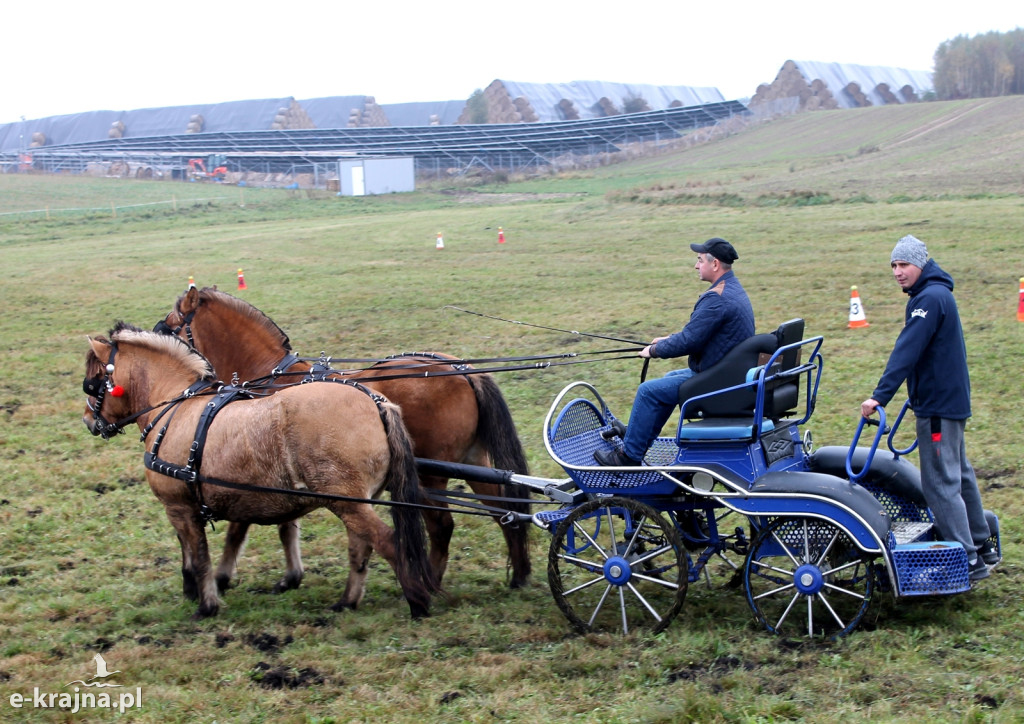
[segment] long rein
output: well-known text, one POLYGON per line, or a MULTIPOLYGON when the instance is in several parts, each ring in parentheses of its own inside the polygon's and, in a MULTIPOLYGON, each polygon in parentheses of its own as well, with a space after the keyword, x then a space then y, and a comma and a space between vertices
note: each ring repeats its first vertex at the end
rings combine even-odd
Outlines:
MULTIPOLYGON (((221 396, 222 403, 210 402, 203 413, 209 414, 208 426, 219 407, 237 400, 270 395, 282 388, 319 381, 351 385, 364 391, 379 405, 383 399, 354 380, 318 377, 297 382, 283 384, 255 384, 251 382, 228 385, 218 381, 198 381, 174 398, 149 406, 115 422, 105 422, 101 436, 107 440, 115 434, 124 434, 124 428, 152 410, 161 410, 142 430, 139 441, 144 442, 164 416, 170 414, 154 441, 153 448, 145 453, 145 466, 153 471, 185 482, 199 507, 201 517, 212 525, 217 516, 205 503, 201 485, 205 484, 251 493, 290 495, 298 497, 438 511, 437 505, 358 497, 304 490, 268 487, 230 481, 201 474, 202 441, 197 437, 190 448, 189 462, 184 466, 163 461, 157 456, 160 445, 181 403, 194 398, 208 396, 221 396)), ((500 503, 523 503, 524 499, 447 491, 442 492, 420 488, 425 497, 436 502, 453 503, 462 507, 449 512, 492 517, 499 513, 501 525, 510 525, 530 519, 532 515, 472 502, 467 499, 500 503)), ((536 504, 557 504, 553 501, 527 501, 536 504)), ((93 409, 98 416, 100 403, 93 409)), ((92 389, 83 383, 87 393, 92 389)))

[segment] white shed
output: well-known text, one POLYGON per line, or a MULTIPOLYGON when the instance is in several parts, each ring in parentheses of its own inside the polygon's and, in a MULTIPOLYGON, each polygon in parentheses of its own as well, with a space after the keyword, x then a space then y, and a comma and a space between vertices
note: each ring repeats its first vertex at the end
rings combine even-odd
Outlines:
POLYGON ((340 195, 349 196, 358 196, 413 191, 415 187, 414 158, 410 157, 391 157, 389 158, 356 158, 339 160, 338 164, 340 195))

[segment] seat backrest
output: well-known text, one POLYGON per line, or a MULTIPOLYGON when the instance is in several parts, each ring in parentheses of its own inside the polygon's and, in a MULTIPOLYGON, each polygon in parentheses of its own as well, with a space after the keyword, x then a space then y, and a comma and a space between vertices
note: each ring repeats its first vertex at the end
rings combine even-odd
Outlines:
MULTIPOLYGON (((691 398, 748 382, 748 371, 765 364, 780 347, 798 342, 803 339, 804 320, 797 318, 785 322, 774 332, 755 335, 738 344, 725 357, 712 367, 695 375, 680 385, 678 396, 681 405, 691 398)), ((747 388, 709 397, 687 406, 685 413, 688 419, 718 417, 742 417, 752 414, 756 405, 756 388, 752 386, 747 388)), ((777 420, 794 410, 799 398, 799 377, 770 380, 765 386, 764 417, 777 420)), ((776 361, 771 374, 797 367, 800 362, 800 347, 782 353, 776 361)))
MULTIPOLYGON (((691 398, 744 383, 749 370, 763 363, 760 356, 773 354, 778 347, 778 337, 773 333, 753 335, 736 345, 723 359, 708 369, 697 374, 680 384, 678 399, 681 405, 691 398)), ((743 389, 709 397, 688 406, 685 411, 687 418, 708 417, 743 417, 752 413, 756 403, 756 391, 753 386, 743 389)))
MULTIPOLYGON (((792 377, 776 377, 766 383, 764 407, 764 417, 774 420, 778 420, 794 412, 799 400, 799 376, 792 377)), ((796 318, 783 323, 775 332, 779 348, 799 342, 803 339, 804 319, 796 318)), ((797 368, 800 363, 801 346, 784 351, 776 361, 776 369, 769 371, 774 374, 797 368)))

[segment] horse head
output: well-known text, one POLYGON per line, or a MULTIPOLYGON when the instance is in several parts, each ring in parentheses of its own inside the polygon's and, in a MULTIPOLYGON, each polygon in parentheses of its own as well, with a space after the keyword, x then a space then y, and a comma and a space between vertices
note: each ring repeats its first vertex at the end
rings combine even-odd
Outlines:
POLYGON ((267 376, 291 349, 289 338, 279 326, 257 308, 245 301, 211 287, 199 289, 192 287, 179 296, 169 314, 154 327, 155 332, 178 336, 208 359, 222 378, 227 379, 237 375, 240 379, 249 380, 267 376))
POLYGON ((214 380, 213 368, 203 357, 176 338, 145 331, 124 322, 118 322, 109 333, 109 339, 101 336, 89 339, 90 348, 86 356, 86 370, 82 389, 88 399, 83 421, 93 434, 106 438, 123 431, 123 427, 151 409, 151 398, 162 396, 170 397, 194 382, 214 380))

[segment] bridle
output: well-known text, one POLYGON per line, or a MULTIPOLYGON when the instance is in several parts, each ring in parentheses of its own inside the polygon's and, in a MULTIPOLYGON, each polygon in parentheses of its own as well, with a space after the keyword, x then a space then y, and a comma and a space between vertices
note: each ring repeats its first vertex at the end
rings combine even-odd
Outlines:
POLYGON ((112 375, 115 369, 114 362, 117 352, 116 343, 111 342, 111 348, 107 363, 104 367, 102 377, 87 377, 83 379, 83 390, 88 397, 87 402, 87 407, 93 414, 94 423, 92 430, 94 434, 99 435, 106 440, 116 434, 123 433, 124 425, 119 422, 115 423, 108 422, 102 415, 102 405, 108 393, 115 397, 120 397, 125 393, 121 385, 114 385, 112 381, 112 375))
POLYGON ((166 317, 158 322, 153 328, 153 332, 174 336, 177 336, 183 328, 186 334, 188 345, 195 350, 196 346, 194 340, 191 327, 191 323, 198 308, 198 307, 187 314, 183 315, 175 309, 174 313, 182 317, 182 323, 176 327, 172 327, 166 323, 166 317))
POLYGON ((213 387, 216 383, 202 379, 194 383, 180 395, 174 399, 146 407, 124 418, 111 422, 102 416, 102 406, 107 394, 116 397, 124 396, 124 387, 113 383, 112 376, 115 368, 114 361, 118 350, 115 342, 110 342, 111 350, 107 363, 104 367, 102 376, 83 378, 83 390, 88 397, 87 406, 92 413, 94 422, 92 432, 106 440, 118 434, 124 434, 124 428, 142 416, 158 408, 164 408, 142 433, 143 440, 159 419, 179 402, 192 397, 213 387))

